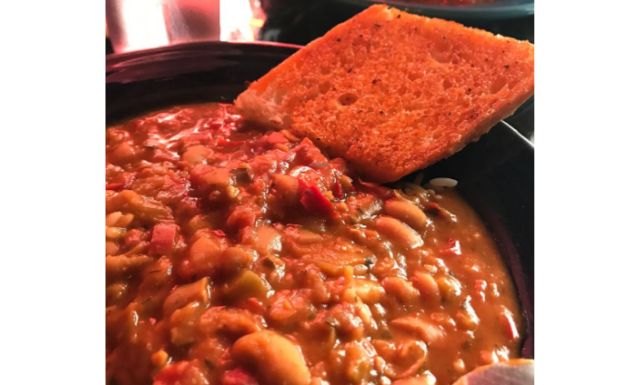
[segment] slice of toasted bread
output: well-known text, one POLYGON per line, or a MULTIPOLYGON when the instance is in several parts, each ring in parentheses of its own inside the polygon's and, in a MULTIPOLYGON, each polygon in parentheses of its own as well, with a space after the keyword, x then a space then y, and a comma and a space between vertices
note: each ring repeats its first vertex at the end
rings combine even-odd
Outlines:
POLYGON ((411 172, 429 165, 456 152, 486 132, 501 119, 513 113, 517 107, 533 94, 534 49, 532 44, 496 35, 448 21, 409 14, 383 5, 374 5, 331 30, 294 54, 257 81, 238 97, 235 103, 240 112, 248 119, 280 128, 288 128, 311 139, 331 155, 344 157, 366 178, 381 182, 394 181, 411 172))

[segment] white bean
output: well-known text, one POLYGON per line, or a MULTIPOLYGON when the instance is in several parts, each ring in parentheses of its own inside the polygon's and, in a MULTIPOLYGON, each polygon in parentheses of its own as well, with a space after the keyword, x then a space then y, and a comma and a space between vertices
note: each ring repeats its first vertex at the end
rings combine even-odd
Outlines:
POLYGON ((257 369, 261 383, 272 385, 308 385, 311 380, 311 376, 300 347, 292 341, 273 331, 264 330, 243 336, 235 342, 231 350, 232 357, 239 362, 247 364, 257 369))
POLYGON ((384 208, 385 213, 406 223, 415 229, 420 230, 424 229, 428 223, 429 220, 425 213, 417 206, 409 201, 402 199, 392 199, 385 201, 384 208))
POLYGON ((381 216, 376 219, 375 224, 377 230, 396 245, 406 249, 413 249, 422 246, 424 242, 420 235, 416 231, 406 224, 392 217, 386 216, 381 216))

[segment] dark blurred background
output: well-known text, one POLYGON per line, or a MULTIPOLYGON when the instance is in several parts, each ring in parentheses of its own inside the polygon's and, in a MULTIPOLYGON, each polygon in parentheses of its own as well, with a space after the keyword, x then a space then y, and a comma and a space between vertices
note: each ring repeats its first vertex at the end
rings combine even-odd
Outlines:
MULTIPOLYGON (((304 44, 323 34, 333 26, 346 20, 375 2, 366 0, 263 0, 263 4, 267 17, 261 32, 261 38, 265 40, 304 44)), ((418 1, 414 5, 409 2, 400 2, 388 1, 395 6, 413 13, 418 13, 427 16, 442 17, 460 22, 466 25, 485 29, 495 33, 513 37, 533 42, 534 36, 533 26, 534 18, 528 7, 519 11, 513 8, 509 10, 505 8, 491 12, 464 13, 462 5, 446 7, 437 3, 447 3, 447 0, 432 0, 433 6, 425 5, 418 1)), ((533 3, 522 1, 517 3, 524 5, 533 3)))

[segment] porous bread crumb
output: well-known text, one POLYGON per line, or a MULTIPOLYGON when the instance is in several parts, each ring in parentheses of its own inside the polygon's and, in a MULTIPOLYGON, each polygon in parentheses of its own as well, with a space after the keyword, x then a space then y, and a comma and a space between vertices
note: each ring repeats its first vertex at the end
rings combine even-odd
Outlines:
POLYGON ((253 84, 235 100, 237 108, 247 119, 278 128, 286 128, 308 137, 329 154, 346 158, 365 178, 380 182, 393 181, 451 155, 486 132, 500 120, 508 116, 534 92, 534 49, 532 44, 443 20, 412 15, 384 5, 374 5, 331 30, 294 54, 253 84))

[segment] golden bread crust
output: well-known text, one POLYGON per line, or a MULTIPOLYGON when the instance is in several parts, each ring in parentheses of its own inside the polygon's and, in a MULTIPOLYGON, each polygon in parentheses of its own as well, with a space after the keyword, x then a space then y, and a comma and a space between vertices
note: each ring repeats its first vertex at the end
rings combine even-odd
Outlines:
POLYGON ((236 99, 236 106, 245 117, 274 127, 290 129, 309 138, 331 155, 344 157, 367 179, 382 182, 393 181, 451 155, 485 133, 499 121, 509 115, 534 92, 534 47, 530 43, 494 35, 488 32, 463 26, 458 23, 413 15, 382 5, 374 5, 331 30, 294 54, 253 84, 236 99))

